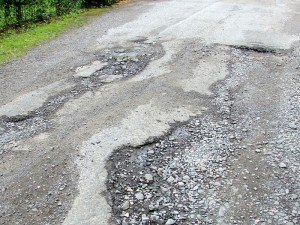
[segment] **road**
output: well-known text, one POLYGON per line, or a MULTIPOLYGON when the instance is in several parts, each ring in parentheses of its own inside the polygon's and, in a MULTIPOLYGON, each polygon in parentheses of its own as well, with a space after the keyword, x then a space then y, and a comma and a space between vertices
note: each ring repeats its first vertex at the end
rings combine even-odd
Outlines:
POLYGON ((171 0, 151 1, 141 0, 121 5, 94 19, 86 26, 71 30, 56 38, 33 49, 25 56, 0 65, 0 224, 46 224, 83 225, 132 224, 276 224, 295 225, 300 223, 300 31, 300 2, 295 0, 239 0, 203 0, 171 0))

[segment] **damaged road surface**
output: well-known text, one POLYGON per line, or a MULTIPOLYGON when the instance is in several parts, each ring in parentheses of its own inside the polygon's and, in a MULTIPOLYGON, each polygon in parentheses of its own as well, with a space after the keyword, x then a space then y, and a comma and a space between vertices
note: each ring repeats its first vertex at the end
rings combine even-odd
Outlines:
POLYGON ((169 0, 165 1, 135 1, 117 7, 93 20, 89 25, 73 30, 34 49, 25 56, 0 66, 0 224, 48 224, 80 225, 135 224, 225 224, 295 225, 300 224, 300 31, 300 1, 189 1, 169 0))

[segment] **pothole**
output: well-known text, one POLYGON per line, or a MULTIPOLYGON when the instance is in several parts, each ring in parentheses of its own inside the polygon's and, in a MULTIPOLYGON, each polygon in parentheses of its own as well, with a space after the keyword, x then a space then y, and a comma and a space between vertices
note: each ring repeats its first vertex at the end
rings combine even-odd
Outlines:
POLYGON ((86 69, 84 76, 76 76, 72 78, 75 83, 74 87, 61 92, 56 95, 51 97, 38 109, 30 112, 26 115, 20 115, 9 117, 3 115, 0 119, 0 146, 2 146, 2 153, 8 152, 7 143, 11 143, 15 140, 19 140, 34 135, 51 128, 52 126, 48 121, 48 117, 53 114, 67 102, 72 99, 79 97, 88 91, 93 91, 100 87, 117 79, 124 79, 138 74, 153 60, 159 59, 164 53, 162 46, 158 43, 144 43, 144 41, 129 43, 127 47, 115 47, 111 49, 102 49, 99 53, 97 63, 91 65, 95 67, 87 66, 81 68, 86 69), (99 66, 99 70, 93 70, 99 66), (91 75, 87 73, 91 71, 91 75))

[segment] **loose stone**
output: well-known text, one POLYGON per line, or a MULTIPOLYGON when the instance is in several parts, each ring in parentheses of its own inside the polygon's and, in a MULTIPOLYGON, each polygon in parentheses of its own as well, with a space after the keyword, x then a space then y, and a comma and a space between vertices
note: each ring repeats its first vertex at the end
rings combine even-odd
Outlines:
POLYGON ((143 194, 139 192, 140 193, 136 193, 135 196, 138 200, 143 200, 144 199, 144 195, 143 194))
POLYGON ((153 176, 150 174, 145 174, 146 183, 147 182, 152 182, 153 180, 153 176))
POLYGON ((287 165, 285 163, 281 162, 279 165, 280 168, 287 168, 287 165))
POLYGON ((172 225, 176 223, 176 221, 172 219, 168 219, 166 223, 166 225, 172 225))
POLYGON ((122 210, 126 210, 129 209, 130 205, 130 202, 128 200, 124 202, 121 207, 122 210))

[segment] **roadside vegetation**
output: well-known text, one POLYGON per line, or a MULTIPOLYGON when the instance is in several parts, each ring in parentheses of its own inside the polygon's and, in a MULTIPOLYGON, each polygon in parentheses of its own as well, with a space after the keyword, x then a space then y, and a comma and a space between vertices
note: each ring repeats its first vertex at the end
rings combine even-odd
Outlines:
POLYGON ((14 27, 18 27, 23 26, 29 23, 36 22, 47 21, 52 19, 58 17, 68 14, 77 12, 81 9, 95 6, 99 7, 105 5, 111 5, 119 0, 0 0, 0 30, 2 31, 8 28, 14 27))
POLYGON ((97 15, 107 10, 107 6, 119 1, 117 0, 0 0, 0 63, 4 62, 8 60, 22 55, 32 47, 37 45, 43 41, 56 36, 64 31, 68 28, 85 24, 88 18, 94 15, 97 15))

